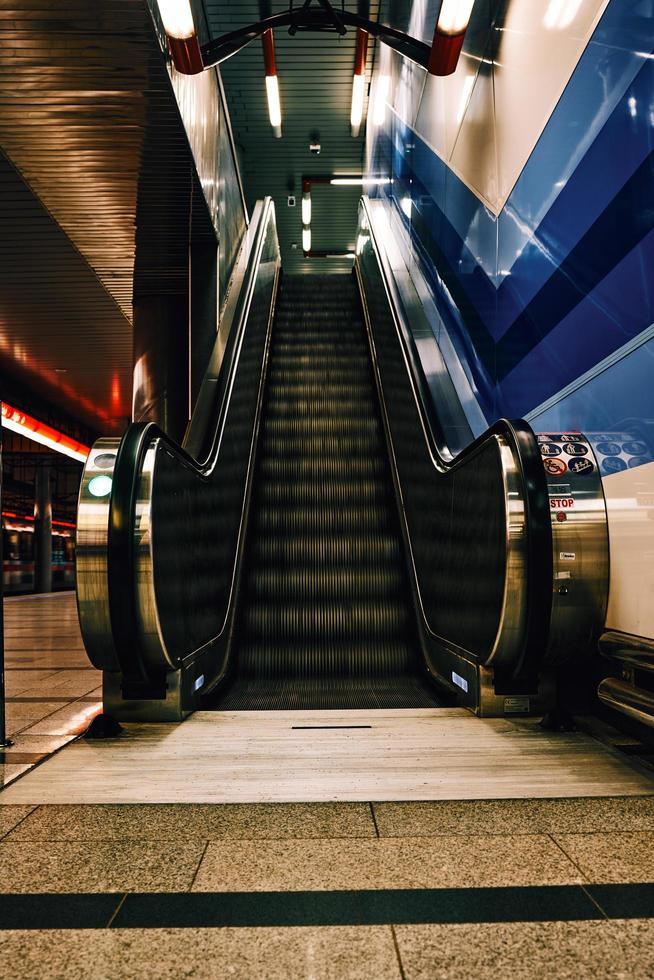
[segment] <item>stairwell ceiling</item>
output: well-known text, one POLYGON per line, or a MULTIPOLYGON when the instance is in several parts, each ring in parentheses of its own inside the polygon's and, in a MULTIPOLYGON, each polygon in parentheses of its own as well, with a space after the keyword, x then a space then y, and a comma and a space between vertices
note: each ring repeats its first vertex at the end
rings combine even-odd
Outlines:
MULTIPOLYGON (((274 34, 282 111, 283 138, 275 139, 268 117, 262 47, 258 39, 221 66, 249 209, 266 194, 274 198, 284 270, 291 272, 342 272, 351 269, 351 260, 305 259, 302 254, 301 181, 303 175, 332 173, 362 174, 365 143, 365 115, 359 138, 351 137, 350 118, 356 32, 351 28, 343 39, 335 34, 297 33, 293 38, 284 27, 274 34), (310 141, 322 144, 319 157, 309 153, 310 141), (287 207, 287 196, 296 195, 296 207, 287 207)), ((344 251, 355 248, 357 208, 361 187, 312 188, 312 249, 344 251)), ((288 0, 263 5, 255 0, 204 0, 212 38, 288 9, 288 0)), ((370 38, 366 76, 370 83, 375 46, 370 38)), ((379 3, 370 4, 370 19, 377 20, 379 3)), ((347 9, 356 10, 358 5, 348 0, 347 9)))

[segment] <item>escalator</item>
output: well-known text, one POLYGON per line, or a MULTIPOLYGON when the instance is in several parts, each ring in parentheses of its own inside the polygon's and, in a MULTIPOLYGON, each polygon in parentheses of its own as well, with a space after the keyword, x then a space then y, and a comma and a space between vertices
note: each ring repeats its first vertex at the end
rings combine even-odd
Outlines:
POLYGON ((425 320, 420 299, 406 293, 410 279, 391 250, 383 204, 362 199, 354 276, 283 276, 272 200, 257 203, 230 285, 216 342, 182 447, 152 422, 132 424, 122 438, 96 441, 84 469, 80 492, 77 546, 78 609, 85 645, 93 665, 103 671, 104 710, 121 720, 178 721, 194 710, 413 708, 461 705, 483 716, 540 713, 557 706, 557 688, 579 674, 602 629, 607 598, 608 552, 605 505, 591 447, 580 432, 573 437, 587 464, 565 463, 567 434, 537 436, 525 421, 500 419, 474 439, 463 409, 460 387, 442 365, 432 323, 425 320), (561 455, 554 465, 542 451, 561 455))
POLYGON ((392 483, 358 291, 352 275, 283 277, 273 329, 249 528, 244 588, 229 686, 212 703, 221 709, 366 708, 429 707, 443 703, 427 676, 418 647, 411 609, 392 483))

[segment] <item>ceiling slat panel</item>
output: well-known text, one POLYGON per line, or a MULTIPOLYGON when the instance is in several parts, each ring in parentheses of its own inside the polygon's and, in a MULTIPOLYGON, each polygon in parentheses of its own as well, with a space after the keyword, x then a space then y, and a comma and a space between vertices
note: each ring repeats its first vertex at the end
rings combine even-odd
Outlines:
MULTIPOLYGON (((364 128, 356 140, 350 134, 351 95, 356 33, 351 28, 344 39, 334 34, 298 34, 292 37, 282 28, 275 30, 275 45, 283 119, 283 138, 274 138, 268 118, 261 46, 257 40, 221 66, 249 204, 266 195, 271 195, 275 202, 283 264, 288 272, 342 272, 351 268, 351 262, 339 260, 304 260, 301 249, 301 179, 303 174, 330 173, 361 173, 364 159, 364 128), (309 153, 309 142, 320 141, 322 151, 318 157, 309 153), (287 207, 287 195, 297 194, 296 208, 287 207)), ((353 247, 356 233, 357 203, 361 191, 357 188, 330 188, 317 192, 311 231, 314 248, 344 251, 353 247)), ((260 19, 259 5, 248 0, 204 0, 212 38, 260 19)), ((371 39, 368 50, 367 78, 370 82, 375 47, 371 39)), ((271 13, 276 14, 288 9, 289 3, 272 0, 271 13)), ((370 5, 371 19, 377 20, 379 5, 375 2, 370 5)), ((349 2, 346 9, 356 10, 356 4, 349 2)))

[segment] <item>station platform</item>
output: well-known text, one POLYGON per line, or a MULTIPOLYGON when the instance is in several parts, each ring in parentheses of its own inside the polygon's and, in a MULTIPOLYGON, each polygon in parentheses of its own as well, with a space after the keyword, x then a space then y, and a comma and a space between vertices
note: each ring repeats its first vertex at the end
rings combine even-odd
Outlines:
POLYGON ((70 595, 8 601, 10 699, 9 706, 17 746, 25 753, 31 739, 51 738, 27 774, 12 770, 0 800, 0 976, 41 977, 179 977, 354 978, 583 977, 649 977, 654 928, 654 770, 625 752, 627 736, 597 738, 587 731, 557 734, 543 732, 534 720, 481 720, 461 709, 198 712, 182 724, 126 725, 120 738, 99 742, 77 737, 100 706, 97 674, 85 666, 70 595), (51 639, 41 644, 37 634, 47 621, 51 639), (62 694, 46 699, 47 681, 62 694))
POLYGON ((6 710, 7 733, 13 743, 11 747, 0 751, 0 787, 8 784, 69 742, 86 729, 91 720, 101 709, 101 673, 91 666, 85 652, 80 632, 74 591, 11 597, 4 600, 6 710))

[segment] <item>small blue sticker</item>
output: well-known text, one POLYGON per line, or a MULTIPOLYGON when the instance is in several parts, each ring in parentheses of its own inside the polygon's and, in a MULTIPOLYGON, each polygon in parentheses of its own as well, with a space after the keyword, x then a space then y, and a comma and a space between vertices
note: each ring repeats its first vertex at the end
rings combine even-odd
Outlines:
POLYGON ((641 456, 647 453, 647 447, 642 441, 631 441, 623 443, 623 450, 630 455, 641 456))
POLYGON ((589 475, 594 469, 594 465, 588 458, 575 458, 568 463, 569 470, 576 475, 589 475))
POLYGON ((645 464, 651 462, 651 458, 640 456, 634 456, 629 459, 628 464, 629 468, 634 468, 645 464))
POLYGON ((461 688, 464 692, 468 692, 468 682, 462 677, 453 671, 452 672, 451 677, 454 684, 461 688))
POLYGON ((627 466, 626 462, 621 457, 609 456, 602 461, 601 470, 603 474, 608 475, 626 470, 627 466))
POLYGON ((601 442, 596 444, 596 450, 601 454, 605 456, 619 456, 621 451, 620 445, 615 442, 601 442))
POLYGON ((588 451, 587 446, 581 443, 573 442, 569 442, 563 445, 564 450, 568 455, 577 456, 582 456, 587 455, 588 451))
POLYGON ((561 454, 561 447, 553 443, 545 442, 540 444, 540 451, 542 456, 549 457, 557 456, 561 454))
POLYGON ((204 685, 205 677, 203 673, 194 681, 193 690, 196 691, 200 689, 204 685))

